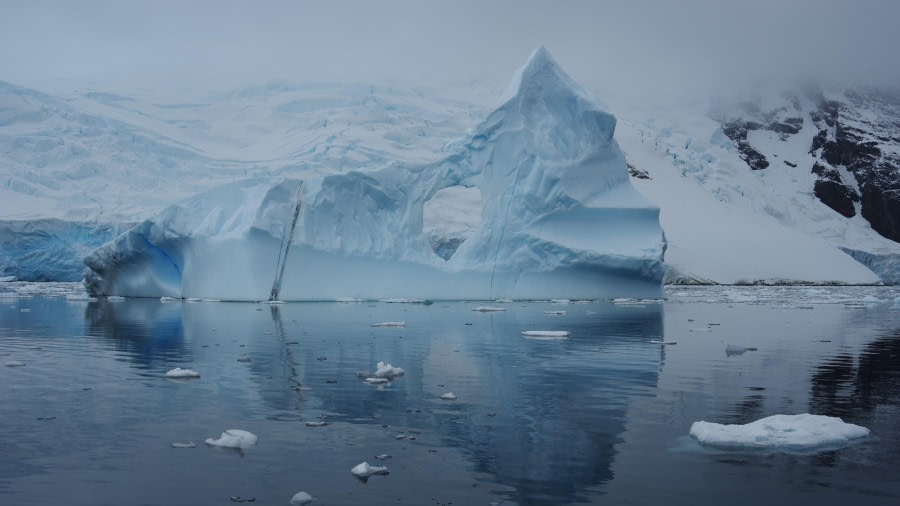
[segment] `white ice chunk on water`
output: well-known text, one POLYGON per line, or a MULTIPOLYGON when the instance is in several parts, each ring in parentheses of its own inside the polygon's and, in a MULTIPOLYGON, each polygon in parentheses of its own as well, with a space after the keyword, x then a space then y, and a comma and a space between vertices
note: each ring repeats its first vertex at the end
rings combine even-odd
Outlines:
POLYGON ((567 312, 564 310, 557 310, 555 311, 544 311, 545 314, 550 315, 565 315, 567 312))
POLYGON ((406 327, 406 321, 389 321, 387 322, 383 322, 379 323, 371 324, 372 327, 406 327))
POLYGON ((392 379, 396 377, 403 376, 405 373, 403 369, 398 367, 394 367, 390 364, 383 362, 378 362, 376 371, 374 375, 377 378, 381 378, 392 379))
POLYGON ((371 378, 366 378, 365 381, 370 384, 376 384, 374 385, 385 384, 389 382, 390 381, 386 378, 369 377, 371 378))
POLYGON ((446 400, 456 400, 457 396, 451 392, 449 392, 440 396, 441 399, 446 400))
POLYGON ((191 441, 186 443, 178 442, 173 442, 170 447, 182 449, 185 448, 193 448, 197 445, 193 442, 191 441))
POLYGON ((487 306, 479 306, 471 309, 473 310, 471 311, 480 312, 502 312, 506 311, 506 309, 501 307, 487 306))
POLYGON ((20 361, 10 361, 5 364, 8 367, 22 367, 26 365, 26 364, 20 361))
POLYGON ((98 300, 96 297, 93 297, 88 294, 84 293, 77 294, 70 294, 66 296, 66 299, 70 301, 85 301, 90 302, 98 300))
POLYGON ((200 374, 192 370, 188 369, 175 368, 167 372, 165 375, 166 378, 181 379, 195 378, 199 378, 200 374))
POLYGON ((295 494, 291 499, 290 503, 294 505, 304 505, 308 504, 314 500, 311 495, 304 491, 302 491, 295 494))
POLYGON ((746 347, 735 345, 727 345, 725 350, 727 356, 738 356, 743 354, 749 351, 755 351, 758 349, 754 347, 746 347))
POLYGON ((570 331, 524 331, 520 333, 523 337, 535 339, 564 339, 570 336, 570 331))
POLYGON ((366 462, 362 462, 356 466, 351 469, 352 474, 361 478, 366 478, 373 475, 380 475, 389 474, 388 468, 385 466, 381 467, 375 466, 371 466, 366 462))
POLYGON ((230 429, 223 432, 219 439, 208 438, 205 442, 207 445, 245 449, 256 445, 257 441, 257 436, 247 431, 235 429, 230 429))
POLYGON ((121 296, 112 295, 107 297, 107 300, 113 302, 118 302, 126 300, 126 298, 121 296))
POLYGON ((651 340, 650 342, 651 344, 660 345, 676 345, 677 343, 676 341, 656 340, 651 340))
POLYGON ((171 302, 177 300, 179 300, 172 297, 164 296, 163 296, 159 298, 161 302, 171 302))
POLYGON ((733 447, 799 450, 845 443, 869 435, 871 431, 864 427, 843 422, 839 417, 807 414, 793 415, 774 415, 743 425, 726 425, 702 421, 694 422, 689 434, 702 443, 716 446, 733 447))
POLYGON ((344 303, 348 303, 363 302, 363 299, 356 298, 350 297, 339 297, 334 300, 337 302, 344 303))
POLYGON ((165 209, 86 256, 85 285, 93 295, 199 297, 252 302, 271 299, 321 301, 345 297, 426 304, 431 300, 559 299, 662 298, 666 241, 659 223, 659 210, 632 186, 622 151, 615 140, 616 120, 609 110, 567 75, 544 48, 537 49, 518 73, 501 105, 433 162, 414 165, 395 163, 332 174, 307 172, 296 178, 257 176, 215 188, 165 209), (458 186, 476 188, 482 196, 478 220, 452 254, 437 255, 423 227, 424 205, 441 190, 458 186))
POLYGON ((388 303, 400 303, 419 304, 424 303, 429 301, 424 299, 408 298, 387 298, 383 299, 380 299, 379 302, 388 303))

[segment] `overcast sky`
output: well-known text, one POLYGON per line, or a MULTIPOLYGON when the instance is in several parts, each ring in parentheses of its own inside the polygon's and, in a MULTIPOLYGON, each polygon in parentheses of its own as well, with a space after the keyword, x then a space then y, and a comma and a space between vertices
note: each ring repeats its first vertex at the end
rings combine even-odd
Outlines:
POLYGON ((638 95, 718 79, 743 80, 762 76, 817 72, 821 77, 852 76, 865 79, 900 79, 897 51, 900 47, 900 0, 793 0, 471 1, 198 1, 138 0, 80 1, 0 0, 0 80, 43 89, 58 89, 61 83, 83 82, 110 89, 137 87, 162 90, 184 88, 218 90, 276 79, 375 82, 387 79, 462 83, 475 78, 505 83, 536 46, 544 44, 572 77, 594 91, 638 95))

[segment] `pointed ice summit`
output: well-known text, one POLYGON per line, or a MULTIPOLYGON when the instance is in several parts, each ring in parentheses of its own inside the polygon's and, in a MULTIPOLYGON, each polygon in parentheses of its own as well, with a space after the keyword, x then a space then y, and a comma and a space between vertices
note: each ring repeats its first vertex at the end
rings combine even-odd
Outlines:
POLYGON ((536 50, 516 76, 497 109, 463 138, 449 144, 444 159, 422 166, 391 165, 370 170, 328 175, 297 174, 295 179, 251 179, 218 188, 171 207, 93 252, 86 259, 85 284, 92 295, 196 297, 229 300, 334 300, 344 296, 372 300, 394 297, 484 300, 495 299, 661 297, 665 240, 659 221, 659 211, 631 186, 623 156, 613 136, 616 122, 612 114, 570 79, 543 47, 536 50), (439 191, 458 186, 479 189, 482 196, 480 221, 462 243, 439 256, 423 232, 423 208, 439 191))

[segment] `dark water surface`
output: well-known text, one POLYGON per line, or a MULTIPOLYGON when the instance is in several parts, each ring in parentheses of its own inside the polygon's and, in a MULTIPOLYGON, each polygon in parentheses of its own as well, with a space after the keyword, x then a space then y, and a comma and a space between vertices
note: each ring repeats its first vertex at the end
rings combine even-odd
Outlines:
POLYGON ((67 301, 75 285, 0 283, 0 505, 232 505, 230 497, 255 498, 255 504, 285 505, 297 491, 307 491, 321 504, 843 504, 900 504, 900 291, 892 288, 731 288, 669 288, 667 302, 505 303, 503 313, 476 313, 470 309, 483 303, 392 304, 383 302, 263 304, 140 300, 67 301), (692 422, 745 423, 774 414, 809 413, 836 416, 871 429, 873 436, 844 448, 800 454, 705 449, 687 435, 692 422), (251 431, 260 438, 255 447, 242 451, 206 446, 203 441, 231 428, 251 431), (365 384, 355 372, 374 369, 380 360, 403 368, 407 374, 382 388, 365 384), (390 474, 359 481, 349 471, 362 461, 389 467, 390 474), (561 341, 522 338, 523 330, 569 330, 572 336, 561 341), (163 375, 174 367, 190 368, 203 375, 197 380, 171 381, 163 375), (371 323, 406 321, 406 328, 374 328, 371 323), (727 345, 758 348, 741 354, 725 352, 727 345), (196 442, 196 448, 175 449, 171 442, 196 442), (650 344, 659 339, 678 341, 674 346, 650 344), (327 427, 306 427, 305 422, 323 420, 327 427), (438 398, 449 391, 457 395, 455 402, 438 398))

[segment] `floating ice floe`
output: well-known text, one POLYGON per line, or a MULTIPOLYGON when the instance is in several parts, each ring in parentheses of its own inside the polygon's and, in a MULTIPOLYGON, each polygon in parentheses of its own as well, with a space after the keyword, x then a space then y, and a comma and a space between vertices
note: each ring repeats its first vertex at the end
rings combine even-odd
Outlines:
POLYGON ((165 375, 166 378, 181 379, 195 378, 199 378, 200 374, 192 370, 188 369, 175 368, 167 372, 165 375))
POLYGON ((677 341, 656 340, 651 340, 650 342, 651 344, 660 345, 676 345, 677 341))
POLYGON ((251 358, 246 356, 243 356, 237 359, 238 362, 247 363, 252 362, 252 360, 251 358))
POLYGON ((388 383, 390 381, 386 378, 381 378, 371 377, 365 379, 365 382, 370 384, 379 385, 388 383))
POLYGON ((324 421, 308 421, 304 424, 308 427, 323 427, 328 425, 328 423, 324 421))
POLYGON ((390 364, 383 362, 378 362, 376 371, 374 375, 377 378, 383 378, 392 379, 396 377, 402 376, 406 373, 402 368, 394 367, 390 364))
POLYGON ((563 310, 559 310, 557 311, 544 311, 545 314, 550 315, 565 315, 567 312, 563 310))
POLYGON ((169 302, 179 300, 177 299, 172 297, 164 296, 163 296, 159 298, 161 302, 169 302))
POLYGON ((340 297, 335 300, 336 302, 345 303, 363 302, 363 299, 348 297, 340 297))
POLYGON ((471 309, 473 310, 471 311, 482 312, 502 312, 506 311, 506 309, 501 307, 487 306, 479 306, 471 309))
POLYGON ((12 292, 0 292, 0 299, 11 298, 18 298, 18 293, 12 292))
POLYGON ((117 302, 126 300, 126 298, 121 296, 112 295, 107 297, 107 300, 111 302, 117 302))
POLYGON ((207 445, 245 449, 256 445, 257 441, 257 436, 247 431, 234 429, 230 429, 223 432, 219 439, 208 438, 205 442, 207 445))
POLYGON ((774 415, 743 425, 726 425, 702 421, 694 422, 689 433, 701 443, 713 446, 764 449, 804 450, 845 444, 853 440, 870 435, 870 430, 864 427, 843 422, 841 418, 808 414, 793 415, 774 415))
POLYGON ((371 466, 366 462, 362 462, 364 463, 359 464, 351 469, 352 474, 358 477, 363 478, 367 478, 373 475, 382 475, 389 474, 388 468, 386 466, 382 467, 375 466, 371 466))
POLYGON ((171 447, 176 448, 192 448, 196 447, 196 444, 191 441, 187 443, 175 442, 171 443, 171 447))
POLYGON ((25 363, 18 361, 10 361, 5 364, 8 367, 22 367, 26 365, 25 363))
POLYGON ((727 345, 725 350, 727 356, 736 356, 741 355, 748 351, 757 351, 757 348, 753 347, 745 347, 734 345, 727 345))
POLYGON ((553 304, 567 304, 571 303, 571 299, 552 299, 549 301, 553 304))
POLYGON ((203 299, 198 297, 189 297, 184 299, 185 302, 190 302, 192 303, 199 302, 203 301, 203 299))
POLYGON ((520 333, 523 337, 537 339, 562 339, 567 338, 571 335, 569 331, 524 331, 520 333))
POLYGON ((457 396, 451 392, 449 392, 440 396, 441 399, 446 400, 456 400, 457 396))
POLYGON ((313 501, 313 499, 311 495, 304 491, 302 491, 295 494, 291 499, 290 503, 294 505, 304 505, 309 503, 313 501))
POLYGON ((20 309, 20 312, 23 313, 30 313, 31 311, 32 310, 28 308, 27 308, 20 309))
POLYGON ((263 304, 276 305, 285 304, 285 301, 277 300, 269 300, 265 301, 260 302, 263 304))
POLYGON ((380 299, 379 302, 388 303, 403 303, 420 304, 429 303, 431 302, 425 299, 407 298, 388 298, 384 299, 380 299))
POLYGON ((392 458, 393 457, 389 454, 382 454, 375 456, 376 459, 383 460, 387 460, 392 458))
POLYGON ((501 299, 497 299, 493 302, 498 303, 512 303, 513 301, 512 299, 506 298, 499 298, 501 299))
POLYGON ((393 322, 392 320, 387 322, 383 322, 379 323, 371 324, 372 327, 406 327, 406 321, 401 321, 393 322))

